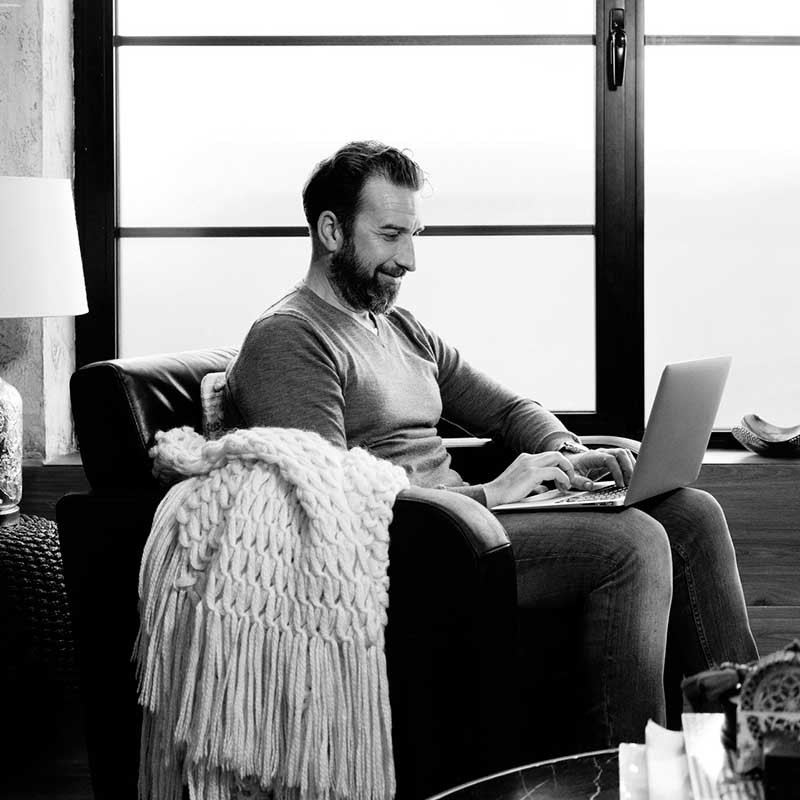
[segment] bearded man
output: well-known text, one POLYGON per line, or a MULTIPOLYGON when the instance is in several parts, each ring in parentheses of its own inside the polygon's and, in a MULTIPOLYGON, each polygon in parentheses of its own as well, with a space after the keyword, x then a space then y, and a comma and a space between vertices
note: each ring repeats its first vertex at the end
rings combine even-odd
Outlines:
MULTIPOLYGON (((592 478, 608 470, 618 485, 626 485, 634 467, 627 449, 588 450, 555 416, 533 400, 520 397, 469 365, 456 350, 395 303, 404 276, 415 270, 414 237, 421 232, 420 195, 424 178, 419 166, 399 150, 374 142, 353 142, 316 166, 303 191, 303 201, 313 247, 306 279, 264 313, 252 326, 227 376, 228 404, 243 426, 277 426, 313 430, 340 447, 362 447, 405 468, 411 484, 459 492, 488 507, 523 499, 549 481, 562 489, 592 487, 592 478), (442 416, 478 435, 494 437, 519 456, 501 475, 483 485, 467 485, 454 470, 436 427, 442 416)), ((587 716, 580 724, 586 748, 615 746, 619 741, 641 741, 648 717, 665 724, 664 666, 667 643, 681 673, 688 676, 727 660, 745 662, 757 657, 726 519, 716 501, 707 493, 683 488, 614 514, 511 513, 499 516, 511 540, 517 566, 518 602, 521 607, 581 608, 583 615, 581 650, 589 685, 587 716)))

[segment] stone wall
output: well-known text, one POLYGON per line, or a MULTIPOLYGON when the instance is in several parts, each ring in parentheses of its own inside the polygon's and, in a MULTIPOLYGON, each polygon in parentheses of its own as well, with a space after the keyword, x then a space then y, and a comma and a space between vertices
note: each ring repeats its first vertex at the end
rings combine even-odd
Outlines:
MULTIPOLYGON (((73 177, 72 4, 72 0, 11 0, 0 7, 0 175, 36 177, 73 177)), ((25 458, 48 459, 75 450, 68 394, 68 382, 75 365, 74 318, 0 320, 0 375, 18 389, 23 398, 24 418, 23 446, 25 458)))

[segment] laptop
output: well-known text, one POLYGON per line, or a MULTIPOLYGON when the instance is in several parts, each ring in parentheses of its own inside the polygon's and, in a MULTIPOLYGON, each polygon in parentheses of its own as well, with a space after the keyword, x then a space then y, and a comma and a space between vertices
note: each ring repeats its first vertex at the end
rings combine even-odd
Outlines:
POLYGON ((724 356, 669 364, 664 368, 630 482, 629 487, 616 487, 613 481, 599 481, 592 491, 574 490, 564 493, 555 489, 514 502, 493 507, 494 512, 519 511, 540 511, 620 510, 641 501, 694 482, 698 476, 731 365, 731 357, 724 356))

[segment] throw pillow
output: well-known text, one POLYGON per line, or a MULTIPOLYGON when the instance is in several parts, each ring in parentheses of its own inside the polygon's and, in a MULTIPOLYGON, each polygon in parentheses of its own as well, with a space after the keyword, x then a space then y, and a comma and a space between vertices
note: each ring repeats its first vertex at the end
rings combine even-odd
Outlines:
POLYGON ((224 409, 224 394, 226 381, 224 372, 207 373, 201 380, 200 391, 202 411, 202 428, 203 436, 208 440, 216 440, 225 432, 224 409))

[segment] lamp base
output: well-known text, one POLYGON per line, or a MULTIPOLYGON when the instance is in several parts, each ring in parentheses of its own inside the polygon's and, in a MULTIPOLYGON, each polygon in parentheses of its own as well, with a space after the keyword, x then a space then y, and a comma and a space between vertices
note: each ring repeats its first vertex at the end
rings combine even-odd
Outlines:
POLYGON ((14 524, 19 520, 19 504, 22 493, 22 456, 23 452, 22 441, 22 402, 20 394, 11 384, 0 378, 0 528, 14 524))
POLYGON ((0 528, 17 524, 19 520, 20 514, 19 505, 9 505, 7 506, 0 506, 0 528))

